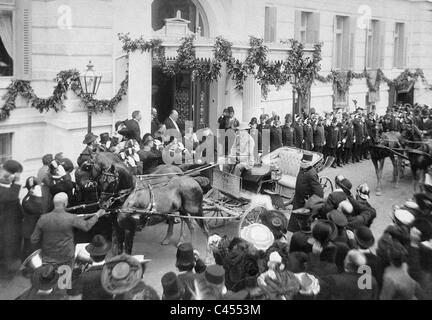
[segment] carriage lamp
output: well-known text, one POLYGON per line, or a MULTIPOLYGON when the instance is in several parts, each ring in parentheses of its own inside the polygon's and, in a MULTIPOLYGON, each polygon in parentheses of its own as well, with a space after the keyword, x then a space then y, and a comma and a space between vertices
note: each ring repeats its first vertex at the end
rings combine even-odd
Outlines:
POLYGON ((90 60, 86 71, 84 74, 80 74, 79 81, 82 92, 86 98, 87 102, 88 118, 88 133, 91 133, 92 125, 92 107, 91 102, 92 98, 96 95, 99 88, 101 82, 102 76, 94 71, 94 66, 90 60))

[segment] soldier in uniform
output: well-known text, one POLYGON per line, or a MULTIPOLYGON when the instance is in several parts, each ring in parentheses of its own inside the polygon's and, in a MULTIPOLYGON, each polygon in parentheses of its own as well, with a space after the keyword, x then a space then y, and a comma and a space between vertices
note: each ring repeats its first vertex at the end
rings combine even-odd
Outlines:
POLYGON ((326 144, 325 135, 324 120, 321 116, 316 122, 313 129, 314 130, 313 134, 314 148, 313 150, 316 152, 323 153, 324 151, 324 147, 326 144))
POLYGON ((270 152, 272 152, 282 147, 283 146, 282 139, 282 130, 280 126, 280 117, 276 115, 275 115, 273 119, 273 123, 270 128, 270 152))
POLYGON ((98 136, 97 136, 92 133, 88 133, 85 137, 83 142, 86 146, 85 148, 80 155, 77 161, 79 168, 85 162, 91 159, 92 154, 94 154, 96 150, 95 150, 97 146, 97 142, 98 136))
MULTIPOLYGON (((332 123, 327 132, 326 139, 326 144, 328 148, 329 156, 335 157, 336 161, 336 162, 341 159, 337 159, 336 154, 338 146, 341 144, 341 133, 339 128, 337 125, 337 118, 333 118, 332 123)), ((333 168, 336 168, 336 164, 340 167, 340 163, 335 163, 335 161, 332 165, 333 168)))
POLYGON ((343 162, 344 144, 346 133, 346 127, 343 121, 343 120, 339 122, 338 121, 337 127, 339 128, 340 134, 340 142, 338 145, 336 152, 336 163, 339 165, 337 166, 342 166, 343 162))
POLYGON ((353 149, 354 133, 352 119, 347 119, 346 124, 346 132, 343 140, 344 146, 343 160, 344 164, 348 164, 350 160, 350 158, 354 164, 354 158, 352 150, 353 149))
POLYGON ((291 147, 294 146, 295 136, 295 131, 293 127, 292 126, 292 118, 290 114, 285 115, 285 124, 282 128, 282 136, 283 146, 287 146, 291 147))
POLYGON ((361 154, 362 149, 362 145, 364 137, 364 126, 362 122, 361 123, 360 115, 356 115, 354 121, 353 120, 354 134, 354 148, 353 150, 355 162, 360 162, 361 159, 362 161, 362 152, 361 154))
POLYGON ((298 115, 295 116, 295 120, 293 126, 293 127, 295 131, 295 141, 294 141, 296 149, 297 148, 302 149, 303 144, 304 140, 304 134, 302 120, 301 122, 301 117, 298 115))
POLYGON ((314 146, 313 141, 313 129, 311 123, 311 119, 307 118, 303 127, 304 136, 304 140, 303 149, 305 150, 312 151, 312 150, 314 146))

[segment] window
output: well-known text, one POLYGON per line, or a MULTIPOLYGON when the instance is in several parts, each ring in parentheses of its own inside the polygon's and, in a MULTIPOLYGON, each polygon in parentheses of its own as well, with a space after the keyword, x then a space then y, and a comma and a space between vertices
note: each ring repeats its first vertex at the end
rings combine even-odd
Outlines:
POLYGON ((13 76, 14 72, 14 41, 13 12, 10 10, 2 10, 0 5, 0 77, 13 76))
POLYGON ((276 40, 276 36, 277 16, 277 8, 275 7, 266 7, 265 10, 265 34, 264 38, 265 42, 275 42, 276 40))
POLYGON ((8 77, 13 76, 18 79, 26 80, 30 80, 31 74, 31 0, 0 0, 0 77, 8 77))
POLYGON ((406 65, 406 52, 407 40, 405 36, 405 24, 403 23, 396 23, 395 25, 394 38, 394 47, 393 66, 396 68, 404 68, 406 65))
POLYGON ((11 159, 12 157, 12 135, 11 133, 7 133, 5 134, 0 134, 0 165, 1 165, 6 161, 11 159))
POLYGON ((385 27, 384 22, 377 20, 370 20, 369 26, 366 30, 366 68, 373 69, 382 68, 384 63, 384 46, 385 36, 384 38, 385 31, 385 27))
POLYGON ((334 44, 333 65, 333 69, 340 70, 347 70, 354 67, 355 59, 355 54, 354 50, 355 40, 356 20, 355 18, 351 18, 347 16, 335 16, 334 25, 334 44))
POLYGON ((319 13, 309 12, 296 10, 295 15, 295 39, 301 42, 306 45, 310 45, 319 42, 319 36, 320 18, 319 13))

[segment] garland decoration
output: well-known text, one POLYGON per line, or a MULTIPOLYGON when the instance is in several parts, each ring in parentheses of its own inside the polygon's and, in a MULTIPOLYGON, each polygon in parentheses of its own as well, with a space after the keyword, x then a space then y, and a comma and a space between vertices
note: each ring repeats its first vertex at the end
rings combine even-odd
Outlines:
POLYGON ((0 121, 5 120, 10 116, 10 112, 16 108, 15 101, 20 94, 25 100, 29 102, 31 107, 37 109, 40 113, 47 112, 51 110, 57 112, 64 108, 63 102, 66 98, 67 91, 70 89, 77 95, 88 109, 95 113, 102 113, 105 111, 114 112, 116 108, 128 90, 128 73, 122 82, 118 91, 112 99, 106 99, 100 100, 87 97, 83 94, 79 84, 79 72, 74 69, 59 72, 54 80, 56 83, 52 95, 47 98, 41 98, 36 95, 29 81, 19 80, 13 80, 2 99, 6 101, 0 110, 0 121))

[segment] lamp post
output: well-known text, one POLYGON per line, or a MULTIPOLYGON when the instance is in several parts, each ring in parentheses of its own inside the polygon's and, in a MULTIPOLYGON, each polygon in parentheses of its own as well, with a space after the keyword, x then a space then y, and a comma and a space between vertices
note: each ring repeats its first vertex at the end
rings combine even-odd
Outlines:
POLYGON ((82 92, 85 96, 86 106, 88 110, 88 133, 91 133, 92 129, 92 109, 91 102, 92 98, 96 95, 99 88, 101 82, 102 76, 93 70, 94 66, 90 60, 86 71, 84 74, 80 74, 79 81, 80 79, 80 84, 82 92))

